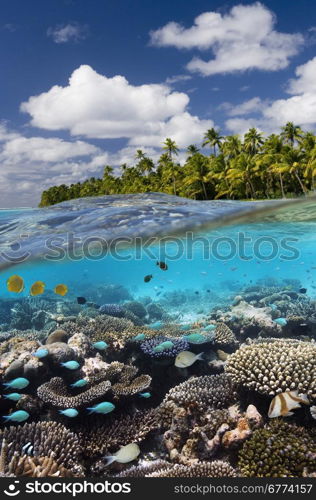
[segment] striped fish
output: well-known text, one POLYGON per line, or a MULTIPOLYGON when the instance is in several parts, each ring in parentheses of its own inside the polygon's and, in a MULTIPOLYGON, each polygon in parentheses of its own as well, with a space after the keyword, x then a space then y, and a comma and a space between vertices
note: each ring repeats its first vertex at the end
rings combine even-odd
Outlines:
POLYGON ((303 404, 309 404, 309 401, 306 395, 298 394, 298 390, 293 390, 295 391, 286 392, 279 394, 273 398, 270 405, 268 413, 268 418, 275 418, 280 416, 284 417, 293 415, 293 412, 291 410, 298 408, 303 404))

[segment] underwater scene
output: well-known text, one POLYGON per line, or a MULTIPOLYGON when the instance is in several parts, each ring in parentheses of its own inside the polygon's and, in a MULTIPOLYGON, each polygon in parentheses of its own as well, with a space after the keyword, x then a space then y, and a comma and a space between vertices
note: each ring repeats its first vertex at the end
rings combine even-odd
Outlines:
POLYGON ((316 198, 268 202, 195 201, 168 195, 150 194, 95 197, 65 202, 49 208, 0 211, 0 415, 0 476, 59 477, 316 477, 316 198))

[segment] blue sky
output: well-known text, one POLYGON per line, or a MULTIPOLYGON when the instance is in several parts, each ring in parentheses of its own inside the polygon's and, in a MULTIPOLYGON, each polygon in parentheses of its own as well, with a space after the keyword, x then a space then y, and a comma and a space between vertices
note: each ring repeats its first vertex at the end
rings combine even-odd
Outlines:
POLYGON ((275 132, 287 121, 294 121, 309 130, 315 130, 316 116, 316 60, 315 56, 316 22, 312 0, 284 0, 257 2, 186 0, 159 1, 141 0, 16 0, 2 1, 0 27, 1 100, 0 149, 0 206, 35 206, 43 189, 55 184, 77 182, 93 175, 101 175, 105 163, 118 167, 123 162, 132 163, 135 149, 142 148, 156 159, 165 136, 172 137, 183 150, 191 143, 201 143, 206 128, 219 127, 223 133, 243 133, 252 125, 267 133, 275 132))

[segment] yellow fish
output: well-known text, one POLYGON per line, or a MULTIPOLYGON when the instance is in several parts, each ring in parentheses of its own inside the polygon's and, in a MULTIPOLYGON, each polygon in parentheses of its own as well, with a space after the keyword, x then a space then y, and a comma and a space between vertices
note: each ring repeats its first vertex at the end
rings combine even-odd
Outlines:
POLYGON ((30 293, 31 296, 35 296, 43 294, 45 290, 45 283, 41 281, 37 281, 31 286, 30 293))
POLYGON ((203 360, 203 352, 202 352, 198 354, 197 355, 189 351, 181 351, 177 356, 175 360, 175 366, 179 368, 186 368, 190 366, 195 363, 195 361, 199 360, 203 360))
POLYGON ((68 288, 67 286, 63 284, 58 284, 54 289, 55 294, 62 295, 60 296, 65 296, 68 292, 68 288))
POLYGON ((9 292, 20 293, 24 290, 24 279, 17 275, 12 275, 7 281, 7 288, 9 292))
POLYGON ((268 412, 268 418, 275 418, 280 416, 284 417, 293 415, 292 409, 300 408, 301 404, 309 404, 309 401, 306 395, 298 394, 298 390, 291 391, 282 393, 275 396, 271 402, 268 412))

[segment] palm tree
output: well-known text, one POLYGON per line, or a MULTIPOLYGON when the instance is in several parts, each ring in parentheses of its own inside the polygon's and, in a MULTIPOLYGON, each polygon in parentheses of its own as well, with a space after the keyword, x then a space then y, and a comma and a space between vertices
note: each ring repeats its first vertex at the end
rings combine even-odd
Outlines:
MULTIPOLYGON (((196 153, 188 159, 186 165, 186 176, 183 184, 190 187, 197 184, 202 187, 203 195, 204 199, 208 199, 206 187, 208 168, 208 160, 205 156, 200 153, 196 153)), ((196 196, 200 192, 200 188, 196 188, 193 194, 196 196)))
POLYGON ((244 135, 244 149, 249 155, 253 156, 257 153, 260 147, 264 142, 264 140, 262 136, 262 133, 258 132, 256 128, 252 127, 254 128, 250 128, 248 132, 244 135))
POLYGON ((187 147, 188 159, 192 156, 198 153, 199 152, 199 148, 194 144, 192 144, 187 147))
POLYGON ((175 141, 174 141, 170 138, 166 138, 163 144, 163 150, 166 151, 167 154, 170 160, 172 161, 172 155, 178 155, 179 149, 175 141))
POLYGON ((221 150, 225 158, 229 159, 234 158, 240 154, 242 147, 241 141, 239 137, 236 135, 229 135, 231 136, 226 136, 224 141, 221 145, 221 150))
POLYGON ((298 126, 297 126, 292 122, 287 122, 286 125, 281 128, 281 133, 280 135, 284 142, 284 143, 289 144, 293 147, 295 142, 296 141, 300 139, 302 135, 302 129, 298 126))
POLYGON ((213 148, 214 156, 216 156, 216 147, 220 147, 223 137, 219 134, 221 133, 214 128, 210 128, 212 129, 208 129, 204 135, 204 140, 202 144, 202 148, 208 145, 213 148))

